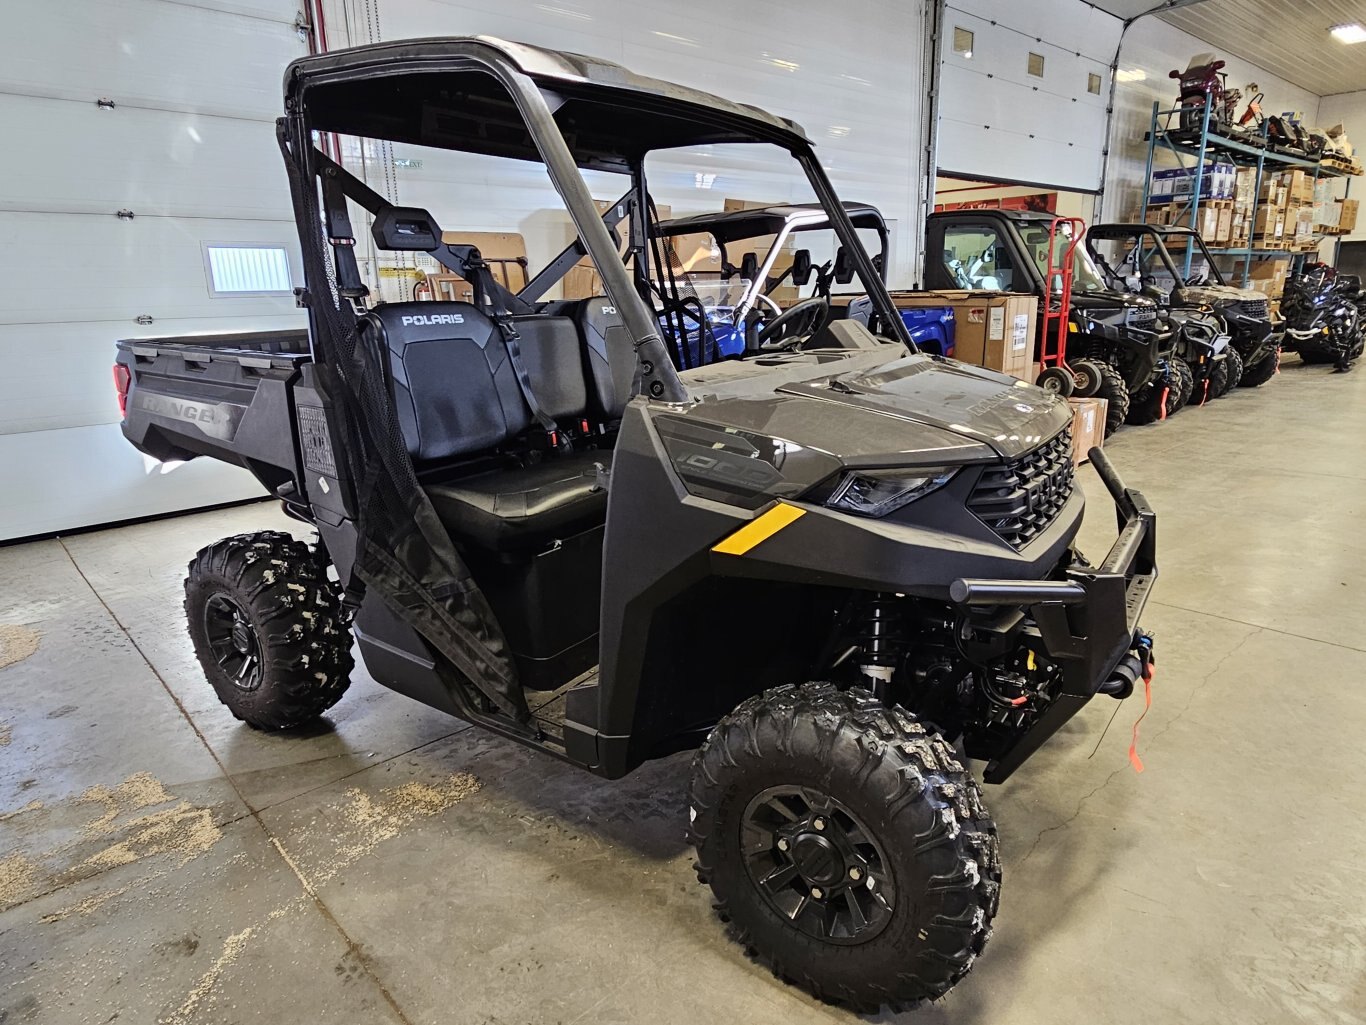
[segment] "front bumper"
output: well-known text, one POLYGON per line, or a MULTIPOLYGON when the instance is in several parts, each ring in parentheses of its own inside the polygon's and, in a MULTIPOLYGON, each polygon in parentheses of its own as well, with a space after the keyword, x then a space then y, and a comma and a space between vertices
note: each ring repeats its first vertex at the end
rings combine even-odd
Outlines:
POLYGON ((1155 514, 1140 492, 1126 487, 1102 450, 1093 447, 1088 456, 1116 504, 1120 534, 1100 566, 1067 568, 1065 581, 1040 581, 961 579, 951 586, 952 601, 969 606, 1026 606, 1037 626, 1043 651, 1062 669, 1060 692, 1011 747, 988 765, 983 778, 990 783, 1002 782, 1087 703, 1111 676, 1122 659, 1139 645, 1139 621, 1157 577, 1155 514))

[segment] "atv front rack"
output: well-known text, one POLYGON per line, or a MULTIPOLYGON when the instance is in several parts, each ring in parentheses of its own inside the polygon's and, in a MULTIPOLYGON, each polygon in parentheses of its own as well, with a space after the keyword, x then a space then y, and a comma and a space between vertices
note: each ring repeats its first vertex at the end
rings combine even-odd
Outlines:
POLYGON ((1107 456, 1097 447, 1089 451, 1089 459, 1115 502, 1120 534, 1098 567, 1068 567, 1065 580, 1041 581, 959 579, 949 588, 954 603, 971 606, 1026 606, 1037 627, 1044 653, 1061 667, 1061 690, 1012 748, 988 765, 983 778, 993 784, 1004 780, 1099 691, 1128 652, 1139 647, 1138 623, 1158 574, 1155 559, 1155 514, 1141 493, 1125 486, 1107 456))

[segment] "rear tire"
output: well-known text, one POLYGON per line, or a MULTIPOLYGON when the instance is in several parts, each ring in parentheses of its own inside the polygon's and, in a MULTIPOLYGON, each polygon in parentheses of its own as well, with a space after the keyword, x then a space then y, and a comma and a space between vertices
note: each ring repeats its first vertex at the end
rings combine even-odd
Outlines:
POLYGON ((1128 416, 1131 401, 1128 388, 1120 372, 1112 365, 1107 362, 1097 362, 1101 375, 1101 385, 1097 395, 1108 401, 1104 436, 1108 438, 1125 423, 1128 416))
POLYGON ((353 662, 350 650, 351 635, 343 617, 338 586, 327 579, 324 564, 309 546, 284 533, 271 531, 229 537, 202 549, 190 564, 185 582, 187 627, 198 658, 220 701, 241 721, 262 730, 283 729, 307 723, 334 705, 346 691, 353 662))
POLYGON ((1245 367, 1238 383, 1239 387, 1257 387, 1267 382, 1276 374, 1279 367, 1280 355, 1279 346, 1273 352, 1251 367, 1245 367))
POLYGON ((997 908, 1001 873, 995 826, 982 805, 978 784, 956 759, 951 746, 899 708, 886 709, 867 690, 840 691, 827 682, 776 688, 746 701, 719 723, 695 757, 690 788, 690 840, 696 848, 698 877, 713 888, 721 918, 730 922, 736 939, 762 957, 776 974, 819 997, 871 1012, 883 1005, 903 1006, 942 996, 968 972, 987 941, 997 908))
POLYGON ((1241 356, 1236 349, 1229 347, 1226 351, 1226 357, 1215 370, 1215 374, 1212 379, 1209 394, 1210 399, 1221 398, 1238 385, 1243 373, 1243 365, 1241 356))

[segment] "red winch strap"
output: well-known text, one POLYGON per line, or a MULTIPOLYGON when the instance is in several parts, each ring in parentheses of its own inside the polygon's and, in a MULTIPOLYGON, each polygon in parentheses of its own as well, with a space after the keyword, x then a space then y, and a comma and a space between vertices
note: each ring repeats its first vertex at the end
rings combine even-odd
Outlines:
POLYGON ((1144 771, 1144 765, 1137 751, 1137 747, 1140 725, 1152 705, 1152 688, 1153 668, 1149 664, 1144 670, 1143 676, 1145 693, 1145 707, 1143 712, 1135 722, 1133 727, 1131 744, 1128 753, 1128 757, 1136 772, 1140 773, 1144 771))

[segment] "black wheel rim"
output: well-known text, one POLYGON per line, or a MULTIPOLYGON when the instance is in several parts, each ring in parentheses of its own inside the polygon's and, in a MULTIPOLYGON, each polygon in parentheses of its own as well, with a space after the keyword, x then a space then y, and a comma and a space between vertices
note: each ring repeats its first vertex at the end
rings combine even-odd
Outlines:
POLYGON ((895 902, 895 890, 889 861, 872 833, 845 806, 811 787, 783 786, 767 788, 749 801, 741 823, 741 851, 750 879, 774 911, 804 933, 835 944, 857 944, 869 941, 888 925, 895 902))
POLYGON ((215 661, 233 685, 242 691, 253 691, 262 684, 263 666, 259 641, 243 607, 229 595, 220 592, 209 598, 204 610, 204 624, 207 640, 215 661))

